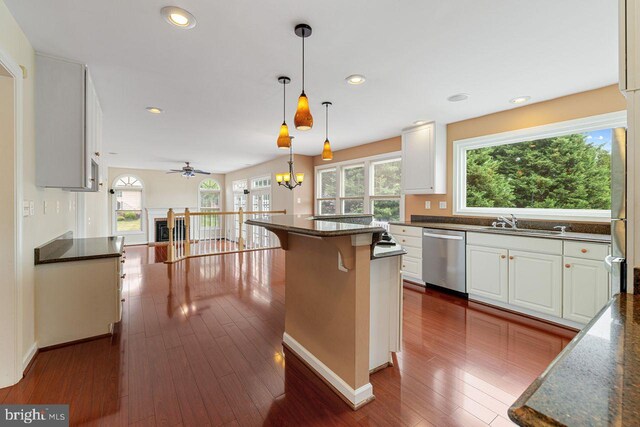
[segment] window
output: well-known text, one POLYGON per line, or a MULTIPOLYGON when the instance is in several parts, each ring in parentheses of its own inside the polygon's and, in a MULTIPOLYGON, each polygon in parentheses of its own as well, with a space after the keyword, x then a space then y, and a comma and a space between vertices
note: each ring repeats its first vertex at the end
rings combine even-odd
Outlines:
POLYGON ((270 188, 271 184, 271 178, 269 177, 259 177, 261 178, 256 178, 252 179, 252 184, 251 188, 253 189, 257 189, 270 188))
POLYGON ((201 182, 199 189, 199 209, 202 211, 209 211, 211 212, 220 211, 221 188, 218 182, 212 179, 206 179, 201 182))
POLYGON ((133 176, 124 176, 117 179, 114 184, 115 200, 115 228, 116 232, 141 232, 142 230, 143 186, 140 180, 133 176))
POLYGON ((601 220, 610 218, 611 149, 615 128, 625 126, 625 113, 612 113, 599 116, 455 142, 454 147, 455 213, 477 215, 500 215, 512 213, 521 216, 538 218, 573 217, 601 220))
POLYGON ((400 220, 402 207, 401 184, 401 162, 400 153, 391 153, 382 156, 378 156, 346 162, 332 164, 331 166, 316 168, 316 212, 320 215, 343 214, 373 214, 375 221, 386 222, 400 220))

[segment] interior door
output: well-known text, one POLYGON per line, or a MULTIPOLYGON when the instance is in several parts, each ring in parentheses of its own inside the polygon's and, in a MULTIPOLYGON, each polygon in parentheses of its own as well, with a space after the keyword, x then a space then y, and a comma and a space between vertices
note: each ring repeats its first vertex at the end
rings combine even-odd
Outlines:
MULTIPOLYGON (((251 195, 252 197, 252 211, 257 212, 266 212, 271 210, 271 195, 269 190, 253 190, 251 195)), ((263 227, 251 227, 250 237, 248 235, 248 244, 255 248, 262 247, 269 247, 271 244, 271 233, 263 227)), ((259 214, 254 214, 250 216, 254 218, 267 216, 268 214, 261 215, 259 214)))

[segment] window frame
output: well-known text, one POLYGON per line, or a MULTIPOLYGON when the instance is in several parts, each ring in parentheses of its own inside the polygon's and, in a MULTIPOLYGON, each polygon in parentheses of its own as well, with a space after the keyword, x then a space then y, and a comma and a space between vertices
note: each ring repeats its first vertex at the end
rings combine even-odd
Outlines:
POLYGON ((222 195, 223 193, 223 188, 218 180, 209 177, 201 180, 198 186, 198 211, 203 213, 203 209, 207 209, 207 212, 218 212, 222 211, 223 201, 222 195), (209 194, 218 194, 219 205, 218 208, 202 208, 202 193, 209 194), (216 183, 219 189, 218 190, 212 189, 203 189, 202 184, 207 181, 212 181, 216 183))
POLYGON ((120 174, 113 181, 112 188, 114 191, 111 202, 112 206, 112 234, 127 235, 140 235, 146 233, 146 217, 145 213, 146 209, 145 198, 145 184, 136 174, 120 174), (125 231, 119 231, 117 228, 117 191, 123 191, 137 191, 141 193, 141 205, 140 209, 141 217, 141 230, 125 231), (117 185, 120 180, 127 177, 135 178, 141 185, 139 186, 119 186, 117 185))
POLYGON ((344 161, 315 166, 314 171, 314 209, 315 215, 321 216, 320 209, 320 203, 323 201, 334 201, 336 209, 335 215, 343 215, 343 208, 342 204, 344 200, 364 200, 364 215, 373 214, 373 200, 399 200, 400 210, 400 220, 404 219, 405 201, 404 193, 401 188, 398 196, 389 195, 377 196, 373 194, 374 186, 372 169, 374 164, 381 163, 387 161, 399 160, 402 162, 402 151, 395 151, 387 153, 344 161), (360 165, 364 166, 364 196, 344 196, 343 179, 343 168, 355 167, 360 165), (336 197, 321 197, 320 193, 321 189, 319 176, 320 172, 335 169, 336 173, 336 197))
POLYGON ((610 128, 627 127, 627 119, 626 110, 615 112, 521 129, 500 133, 453 141, 453 214, 463 216, 493 217, 513 214, 522 218, 553 220, 570 220, 604 222, 609 222, 611 218, 611 210, 561 209, 525 208, 502 208, 470 207, 466 206, 466 197, 467 191, 466 174, 467 152, 474 149, 504 145, 566 135, 593 131, 610 128))

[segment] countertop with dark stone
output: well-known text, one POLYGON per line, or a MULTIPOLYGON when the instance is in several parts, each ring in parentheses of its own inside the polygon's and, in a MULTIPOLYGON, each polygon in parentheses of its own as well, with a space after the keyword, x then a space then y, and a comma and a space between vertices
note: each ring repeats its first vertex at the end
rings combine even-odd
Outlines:
POLYGON ((608 234, 583 233, 569 232, 562 234, 558 232, 549 231, 543 234, 534 229, 530 232, 523 228, 518 231, 513 231, 507 228, 503 229, 482 225, 478 225, 454 223, 434 222, 410 221, 403 222, 391 222, 392 225, 399 225, 412 226, 426 228, 473 232, 483 233, 513 235, 527 237, 534 237, 550 239, 572 240, 599 243, 611 243, 611 236, 608 234))
POLYGON ((262 218, 250 219, 246 221, 248 225, 261 226, 271 230, 281 230, 306 235, 320 237, 332 237, 370 233, 381 233, 385 231, 383 227, 366 224, 361 224, 350 222, 344 222, 338 221, 334 218, 327 220, 314 219, 311 215, 275 215, 262 218))
POLYGON ((34 249, 34 261, 36 265, 45 264, 76 261, 115 257, 121 257, 124 247, 124 237, 120 236, 116 236, 96 238, 73 238, 71 233, 67 233, 39 247, 34 249))
POLYGON ((578 334, 541 375, 529 387, 509 409, 509 417, 520 426, 640 426, 640 295, 625 294, 616 295, 583 330, 578 334))

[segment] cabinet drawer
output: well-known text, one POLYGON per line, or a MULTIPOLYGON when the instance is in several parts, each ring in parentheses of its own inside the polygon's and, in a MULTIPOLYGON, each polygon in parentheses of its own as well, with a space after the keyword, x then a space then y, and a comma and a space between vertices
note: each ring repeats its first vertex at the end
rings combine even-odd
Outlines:
POLYGON ((416 237, 421 237, 422 229, 421 227, 409 226, 391 225, 390 230, 391 234, 397 237, 403 236, 416 237))
POLYGON ((422 247, 422 237, 397 236, 399 237, 396 237, 397 242, 401 244, 404 248, 404 246, 409 246, 421 249, 422 247))
POLYGON ((403 255, 401 268, 403 273, 406 273, 414 276, 421 277, 422 275, 422 269, 421 260, 405 256, 403 255))
POLYGON ((603 261, 609 253, 609 245, 593 243, 581 242, 565 241, 564 246, 564 255, 566 256, 603 261))
POLYGON ((563 242, 561 240, 509 235, 502 235, 487 233, 479 233, 467 232, 467 244, 472 245, 506 249, 513 250, 521 250, 542 253, 561 255, 563 242))
POLYGON ((422 252, 421 248, 418 248, 410 246, 405 246, 403 247, 407 252, 406 256, 408 257, 413 258, 420 260, 422 259, 422 252))

